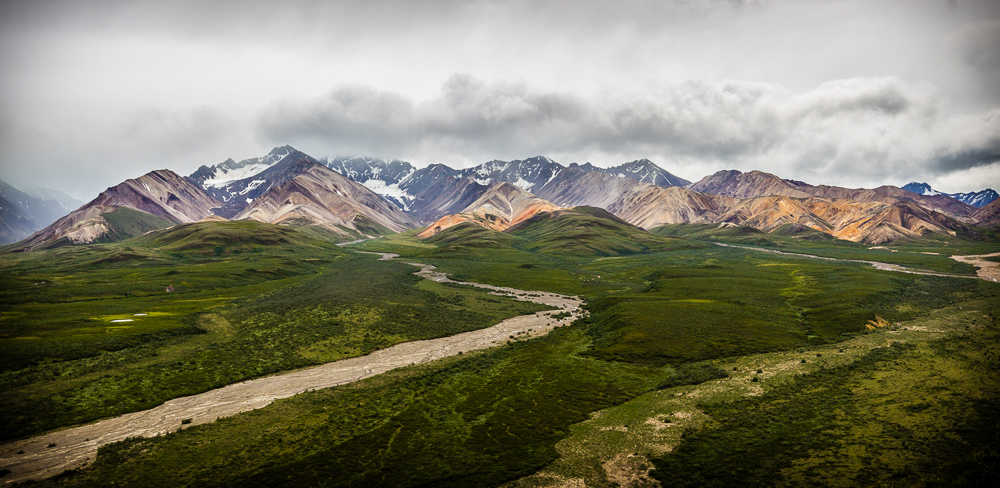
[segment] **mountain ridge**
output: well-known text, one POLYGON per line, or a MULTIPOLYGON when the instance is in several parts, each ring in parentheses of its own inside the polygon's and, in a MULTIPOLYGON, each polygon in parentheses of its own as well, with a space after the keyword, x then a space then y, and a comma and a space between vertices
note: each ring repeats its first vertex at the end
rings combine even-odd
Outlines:
POLYGON ((0 245, 6 244, 18 241, 28 237, 35 232, 49 225, 84 202, 77 202, 69 196, 57 191, 38 187, 28 187, 24 189, 0 180, 0 245), (77 204, 69 205, 73 202, 77 204))
POLYGON ((340 234, 345 234, 344 229, 358 230, 359 219, 393 232, 400 232, 413 225, 412 219, 393 204, 361 185, 316 161, 307 159, 299 159, 281 170, 294 175, 278 185, 273 185, 231 220, 252 220, 275 224, 290 223, 321 226, 340 234))
POLYGON ((28 249, 65 237, 74 243, 83 243, 173 223, 182 223, 209 218, 324 226, 342 235, 355 235, 360 226, 372 234, 398 231, 429 223, 428 235, 469 220, 500 231, 536 213, 581 206, 601 208, 644 230, 676 223, 723 223, 752 227, 769 232, 788 225, 815 230, 842 239, 879 243, 933 233, 974 232, 964 224, 991 225, 992 214, 935 191, 925 184, 906 185, 925 194, 887 185, 867 190, 805 183, 761 171, 722 170, 692 183, 673 175, 644 158, 610 168, 598 168, 589 163, 564 166, 545 156, 510 161, 494 160, 460 171, 437 163, 419 169, 402 160, 364 157, 317 159, 288 145, 275 147, 267 155, 235 162, 231 159, 213 166, 202 166, 185 179, 168 170, 154 171, 106 190, 96 199, 65 216, 61 228, 29 240, 28 249), (109 221, 105 216, 124 206, 150 216, 120 213, 109 221), (128 231, 112 229, 118 221, 128 222, 128 231))
POLYGON ((998 193, 990 188, 974 192, 958 193, 948 193, 938 192, 932 188, 929 184, 913 181, 901 187, 903 189, 921 195, 929 196, 936 195, 944 195, 955 199, 976 208, 982 208, 998 198, 998 193))
POLYGON ((156 170, 136 178, 127 180, 102 192, 96 198, 15 245, 17 250, 31 250, 64 242, 75 244, 92 243, 108 236, 127 237, 161 226, 195 222, 212 215, 212 210, 222 204, 189 180, 169 170, 156 170), (123 208, 138 212, 134 216, 127 210, 122 215, 129 214, 129 231, 115 227, 114 220, 107 217, 123 208))
POLYGON ((503 231, 537 214, 561 209, 561 208, 509 182, 500 182, 492 185, 475 201, 460 212, 456 214, 445 215, 433 223, 416 237, 423 238, 428 238, 444 230, 464 222, 470 222, 497 231, 503 231))

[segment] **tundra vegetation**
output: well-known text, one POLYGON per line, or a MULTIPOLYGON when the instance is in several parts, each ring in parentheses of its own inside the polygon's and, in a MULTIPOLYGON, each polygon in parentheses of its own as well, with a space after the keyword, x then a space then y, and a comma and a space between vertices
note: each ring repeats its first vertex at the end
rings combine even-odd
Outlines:
POLYGON ((260 409, 154 438, 136 438, 103 447, 92 465, 31 486, 550 486, 578 479, 593 487, 652 484, 687 486, 861 485, 930 486, 972 484, 995 473, 1000 356, 1000 285, 973 278, 975 269, 946 258, 949 254, 997 251, 1000 243, 987 232, 981 241, 920 241, 874 249, 848 243, 732 229, 663 228, 647 233, 591 209, 556 218, 541 215, 502 233, 463 223, 422 241, 412 231, 341 248, 320 232, 250 223, 192 224, 116 243, 2 255, 0 353, 3 371, 2 437, 9 440, 153 406, 166 400, 249 378, 358 355, 398 342, 446 335, 491 325, 503 318, 541 310, 538 305, 419 279, 405 261, 433 264, 456 279, 583 296, 589 315, 546 335, 404 368, 347 385, 304 393, 260 409), (834 257, 882 261, 959 277, 926 276, 877 270, 867 264, 821 260, 714 245, 711 240, 834 257), (380 261, 355 249, 399 253, 399 260, 380 261))

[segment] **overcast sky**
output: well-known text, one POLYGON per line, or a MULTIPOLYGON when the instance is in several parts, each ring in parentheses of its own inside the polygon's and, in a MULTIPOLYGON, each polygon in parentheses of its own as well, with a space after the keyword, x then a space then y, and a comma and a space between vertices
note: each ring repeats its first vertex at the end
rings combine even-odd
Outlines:
POLYGON ((109 186, 163 167, 188 175, 200 165, 263 155, 274 146, 290 144, 316 157, 367 155, 464 168, 490 160, 546 155, 562 163, 589 162, 604 167, 646 157, 677 175, 693 181, 721 169, 762 170, 811 183, 866 187, 920 180, 948 193, 1000 187, 1000 3, 994 0, 732 1, 541 2, 531 1, 274 2, 144 1, 0 1, 0 178, 55 188, 87 201, 109 186))

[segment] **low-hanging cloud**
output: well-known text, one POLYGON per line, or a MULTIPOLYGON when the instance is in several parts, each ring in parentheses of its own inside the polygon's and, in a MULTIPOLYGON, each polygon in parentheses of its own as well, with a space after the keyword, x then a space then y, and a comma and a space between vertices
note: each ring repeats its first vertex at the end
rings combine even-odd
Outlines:
POLYGON ((470 164, 498 157, 523 157, 538 154, 566 155, 578 160, 613 163, 620 157, 648 157, 695 164, 700 167, 763 168, 789 177, 846 178, 856 181, 883 181, 985 166, 998 161, 1000 124, 996 109, 982 114, 954 113, 932 85, 907 82, 895 77, 863 77, 831 81, 799 94, 775 84, 738 81, 690 82, 624 93, 604 93, 587 96, 567 92, 538 90, 523 82, 490 83, 465 75, 455 75, 445 83, 438 97, 418 102, 395 93, 368 87, 341 87, 320 98, 276 103, 261 112, 258 130, 269 141, 299 143, 334 155, 363 153, 415 159, 419 162, 454 161, 457 153, 470 164))
POLYGON ((163 155, 187 154, 215 144, 219 139, 226 138, 236 124, 235 120, 218 109, 207 107, 198 107, 186 110, 170 111, 158 108, 147 107, 131 111, 123 116, 119 127, 120 133, 127 138, 142 151, 163 155))

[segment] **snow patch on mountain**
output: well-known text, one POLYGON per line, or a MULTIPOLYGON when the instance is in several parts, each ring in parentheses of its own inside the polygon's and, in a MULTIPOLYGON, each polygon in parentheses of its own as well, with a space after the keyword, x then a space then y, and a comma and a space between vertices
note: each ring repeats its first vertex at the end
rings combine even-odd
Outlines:
POLYGON ((902 187, 902 189, 916 193, 920 195, 933 196, 941 193, 934 190, 929 184, 925 183, 915 182, 915 181, 907 184, 902 187))
POLYGON ((1000 197, 997 192, 988 188, 978 192, 958 193, 948 195, 974 207, 981 208, 991 203, 999 197, 1000 197))
POLYGON ((267 181, 266 179, 255 179, 248 184, 247 187, 240 191, 239 195, 244 195, 254 190, 267 181))
POLYGON ((530 192, 535 184, 524 179, 519 175, 512 183, 517 186, 525 190, 530 192))
POLYGON ((216 177, 204 180, 203 187, 209 187, 220 188, 230 183, 257 175, 267 169, 271 164, 258 163, 242 167, 229 169, 222 167, 217 168, 216 177))
POLYGON ((230 159, 213 166, 202 166, 193 174, 189 177, 200 184, 204 189, 213 188, 221 188, 238 181, 253 177, 277 163, 293 152, 294 148, 286 145, 275 148, 263 157, 252 158, 236 162, 230 159))
POLYGON ((399 187, 399 183, 391 184, 386 184, 384 181, 376 179, 370 179, 360 183, 364 186, 375 193, 393 202, 398 202, 399 206, 405 211, 410 211, 409 204, 415 197, 399 187))

